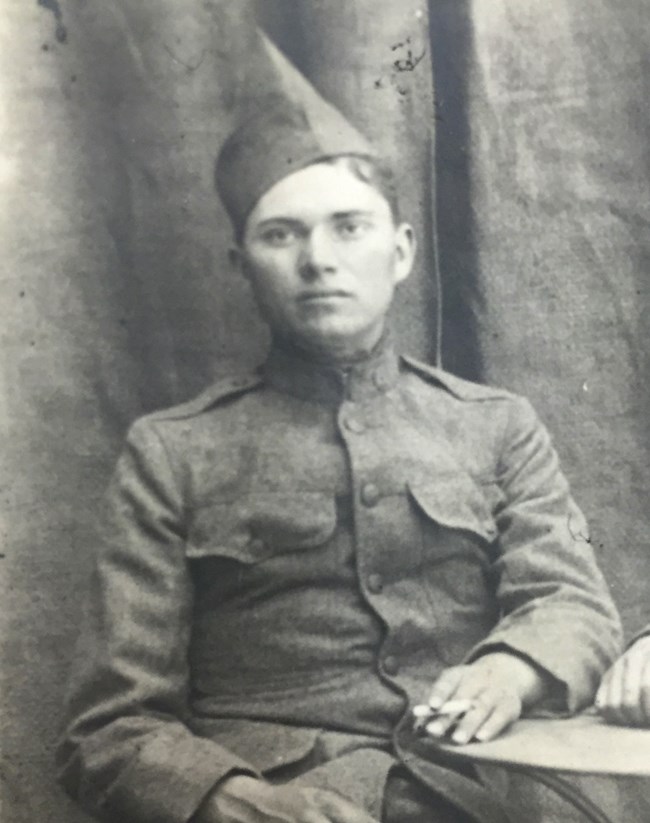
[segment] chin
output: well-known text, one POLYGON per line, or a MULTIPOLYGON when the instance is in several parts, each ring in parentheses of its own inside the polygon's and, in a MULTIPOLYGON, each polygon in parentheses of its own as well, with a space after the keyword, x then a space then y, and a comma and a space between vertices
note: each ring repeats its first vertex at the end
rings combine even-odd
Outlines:
POLYGON ((347 323, 329 323, 322 324, 317 328, 302 329, 299 336, 304 346, 323 351, 341 352, 349 349, 354 352, 366 348, 371 349, 382 332, 377 332, 374 327, 370 329, 359 324, 347 323))
POLYGON ((328 321, 306 325, 302 330, 302 335, 306 338, 311 338, 315 341, 320 340, 324 341, 331 340, 334 342, 343 342, 349 339, 356 338, 359 334, 363 334, 363 328, 358 324, 350 322, 344 319, 335 319, 333 318, 328 321))

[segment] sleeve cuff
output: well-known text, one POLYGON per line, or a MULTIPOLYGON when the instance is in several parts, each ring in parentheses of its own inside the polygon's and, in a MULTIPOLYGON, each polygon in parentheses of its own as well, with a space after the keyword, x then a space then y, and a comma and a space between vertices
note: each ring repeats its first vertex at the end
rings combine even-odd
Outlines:
POLYGON ((492 645, 483 645, 471 655, 471 662, 494 653, 506 653, 523 661, 545 678, 548 691, 541 699, 529 707, 535 714, 558 716, 562 714, 567 715, 571 714, 568 708, 567 684, 560 680, 529 655, 515 648, 503 643, 496 643, 492 645))
POLYGON ((572 648, 567 648, 565 630, 558 622, 534 629, 530 623, 520 627, 514 624, 498 628, 481 643, 473 649, 467 657, 470 662, 491 652, 502 651, 509 652, 526 660, 549 676, 556 685, 549 696, 540 702, 533 710, 559 714, 573 714, 591 702, 603 674, 611 661, 593 649, 588 638, 576 638, 572 648))
POLYGON ((172 734, 158 736, 143 746, 109 789, 101 805, 110 814, 117 814, 120 820, 132 820, 141 823, 187 823, 195 814, 207 795, 218 782, 233 771, 259 776, 255 768, 209 739, 190 736, 180 740, 172 734))

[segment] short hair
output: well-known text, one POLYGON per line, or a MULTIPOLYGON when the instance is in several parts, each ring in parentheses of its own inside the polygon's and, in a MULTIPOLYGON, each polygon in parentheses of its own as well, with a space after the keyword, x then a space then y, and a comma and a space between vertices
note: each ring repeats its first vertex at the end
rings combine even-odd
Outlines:
MULTIPOLYGON (((369 155, 351 154, 344 154, 320 158, 302 168, 308 168, 313 165, 325 164, 345 168, 355 177, 373 188, 381 194, 388 203, 393 221, 397 224, 401 222, 401 216, 394 173, 391 168, 385 161, 369 155)), ((234 225, 235 240, 239 245, 243 241, 248 215, 242 225, 234 225)))

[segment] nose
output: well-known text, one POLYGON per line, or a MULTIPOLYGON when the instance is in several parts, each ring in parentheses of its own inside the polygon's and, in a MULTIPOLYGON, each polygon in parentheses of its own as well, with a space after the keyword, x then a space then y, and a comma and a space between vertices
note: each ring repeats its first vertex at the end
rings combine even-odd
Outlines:
POLYGON ((337 269, 335 249, 325 227, 314 227, 305 240, 300 261, 300 274, 305 279, 314 279, 325 274, 334 273, 337 269))

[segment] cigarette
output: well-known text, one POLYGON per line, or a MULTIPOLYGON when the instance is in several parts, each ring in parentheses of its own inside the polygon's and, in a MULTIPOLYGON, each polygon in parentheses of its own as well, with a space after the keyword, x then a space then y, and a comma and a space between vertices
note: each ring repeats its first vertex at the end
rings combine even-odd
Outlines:
POLYGON ((435 709, 427 704, 419 704, 414 706, 412 710, 413 716, 419 721, 424 722, 439 716, 451 716, 463 714, 470 710, 474 707, 474 701, 466 699, 449 700, 439 708, 435 709))
POLYGON ((463 714, 474 708, 475 704, 473 700, 465 699, 460 699, 456 700, 451 700, 446 702, 443 706, 433 712, 436 714, 445 716, 459 714, 463 714))

